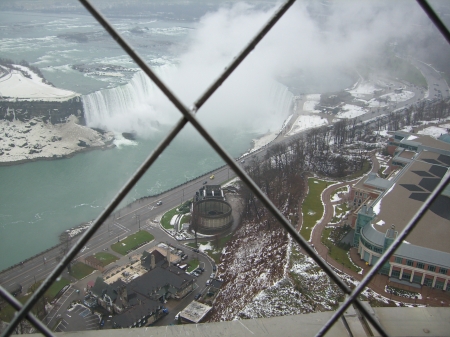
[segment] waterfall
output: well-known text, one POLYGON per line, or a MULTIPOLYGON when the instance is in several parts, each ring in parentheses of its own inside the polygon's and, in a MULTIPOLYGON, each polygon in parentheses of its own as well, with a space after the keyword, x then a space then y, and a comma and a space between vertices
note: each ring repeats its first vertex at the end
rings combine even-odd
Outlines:
MULTIPOLYGON (((135 132, 142 135, 150 135, 159 125, 173 122, 174 113, 179 114, 173 106, 147 76, 142 71, 138 71, 129 83, 109 89, 105 89, 83 96, 83 105, 86 122, 88 126, 119 132, 135 132)), ((216 116, 227 114, 234 127, 247 118, 254 124, 254 116, 250 111, 256 111, 267 123, 276 124, 282 121, 290 114, 291 106, 294 97, 287 87, 275 81, 260 82, 257 90, 233 86, 230 91, 223 91, 215 96, 209 109, 210 111, 204 114, 216 120, 216 116), (235 111, 236 115, 230 116, 229 111, 235 111), (242 111, 248 111, 248 117, 242 111)), ((163 66, 154 71, 163 80, 170 79, 176 70, 176 66, 163 66)))
MULTIPOLYGON (((156 113, 155 106, 159 106, 163 95, 156 86, 143 71, 137 71, 129 83, 109 89, 105 89, 97 91, 82 97, 84 112, 87 125, 91 127, 97 127, 109 130, 121 132, 130 131, 141 131, 145 128, 152 128, 159 123, 161 116, 156 113)), ((158 68, 155 72, 161 79, 171 72, 170 66, 158 68)))
POLYGON ((270 94, 272 109, 276 115, 280 115, 284 118, 288 116, 291 112, 291 108, 294 96, 292 92, 289 91, 288 87, 278 82, 274 82, 271 88, 270 94))

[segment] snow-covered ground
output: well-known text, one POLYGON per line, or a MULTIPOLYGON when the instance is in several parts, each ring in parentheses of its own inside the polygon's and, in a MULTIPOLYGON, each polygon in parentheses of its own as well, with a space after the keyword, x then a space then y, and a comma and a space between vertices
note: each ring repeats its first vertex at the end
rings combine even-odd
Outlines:
POLYGON ((85 150, 88 148, 103 147, 113 140, 113 133, 108 133, 102 134, 90 128, 77 124, 77 118, 71 115, 66 123, 53 125, 49 123, 44 123, 40 118, 35 118, 27 123, 16 120, 12 122, 0 119, 0 162, 4 163, 17 161, 30 160, 41 158, 57 158, 69 155, 75 152, 85 150))
POLYGON ((356 88, 347 91, 350 93, 355 97, 359 98, 363 98, 367 95, 373 95, 374 91, 377 89, 373 83, 371 82, 363 82, 357 84, 356 88))
POLYGON ((336 117, 341 118, 354 118, 363 115, 368 112, 367 111, 367 110, 359 106, 349 104, 345 104, 342 108, 341 112, 339 112, 336 116, 336 117))
MULTIPOLYGON (((12 121, 0 120, 0 162, 5 163, 43 158, 58 158, 90 148, 102 147, 111 143, 114 138, 112 133, 101 134, 93 129, 77 124, 78 118, 72 115, 67 119, 66 123, 54 125, 50 123, 46 123, 38 116, 26 123, 15 119, 12 121)), ((65 101, 80 95, 72 91, 56 88, 43 82, 43 79, 27 67, 13 64, 14 70, 0 65, 0 94, 3 100, 24 100, 31 101, 35 100, 52 101, 65 101)))
POLYGON ((283 277, 284 267, 287 256, 287 250, 288 242, 286 232, 277 226, 270 229, 265 224, 245 223, 235 231, 232 239, 222 251, 221 263, 218 267, 219 273, 218 277, 225 281, 216 299, 212 315, 210 321, 233 320, 248 303, 253 301, 254 297, 264 289, 270 288, 283 277))
POLYGON ((338 301, 342 294, 340 290, 328 277, 324 271, 319 268, 311 258, 299 253, 294 249, 290 261, 290 265, 287 271, 287 275, 272 286, 262 291, 239 312, 238 317, 252 318, 269 317, 307 313, 322 311, 331 310, 337 307, 338 301))
POLYGON ((381 102, 377 100, 374 98, 373 98, 368 101, 367 102, 368 106, 371 107, 376 107, 376 108, 380 107, 384 107, 388 105, 387 103, 383 101, 381 102))
POLYGON ((328 123, 327 119, 323 118, 319 116, 309 115, 301 115, 303 116, 299 116, 287 134, 287 136, 291 136, 300 132, 306 130, 321 126, 323 125, 327 125, 328 123))
POLYGON ((445 124, 443 125, 438 126, 440 127, 435 126, 431 126, 423 129, 424 130, 419 131, 418 134, 428 135, 432 137, 437 138, 443 134, 448 134, 447 129, 450 129, 450 124, 445 124))
POLYGON ((390 99, 391 102, 402 102, 410 99, 414 97, 415 95, 413 92, 404 90, 400 93, 391 93, 380 96, 380 98, 390 99))
POLYGON ((303 105, 303 112, 317 113, 321 112, 319 110, 315 110, 315 106, 319 103, 320 99, 320 94, 310 94, 306 96, 306 99, 303 105))
POLYGON ((56 88, 44 83, 42 79, 28 68, 20 65, 13 65, 32 77, 28 78, 23 75, 21 71, 15 70, 10 70, 5 67, 0 66, 4 72, 10 71, 10 73, 0 78, 0 96, 7 97, 11 97, 11 99, 28 100, 60 101, 64 101, 80 95, 72 91, 56 88))
POLYGON ((254 145, 251 151, 252 152, 257 150, 273 141, 277 136, 277 132, 270 132, 258 139, 253 139, 254 145))

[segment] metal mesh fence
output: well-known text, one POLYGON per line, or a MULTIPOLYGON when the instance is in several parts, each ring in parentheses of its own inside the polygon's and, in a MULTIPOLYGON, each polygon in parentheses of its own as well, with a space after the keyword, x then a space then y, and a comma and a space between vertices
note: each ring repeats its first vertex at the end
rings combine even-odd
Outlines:
MULTIPOLYGON (((43 335, 52 336, 52 332, 30 312, 33 307, 83 247, 115 209, 133 187, 152 165, 187 123, 190 123, 235 173, 251 190, 260 201, 275 218, 283 226, 293 239, 327 274, 348 297, 325 325, 318 331, 317 336, 323 336, 334 324, 351 304, 355 304, 381 336, 388 335, 381 325, 373 317, 357 298, 375 275, 388 260, 419 221, 432 203, 450 181, 449 171, 407 225, 356 288, 352 291, 306 241, 274 205, 249 176, 236 162, 218 143, 196 118, 195 114, 214 93, 289 9, 296 0, 288 0, 278 9, 264 26, 239 54, 235 57, 231 63, 190 108, 186 107, 175 95, 155 74, 135 51, 101 14, 86 0, 79 0, 92 15, 167 97, 181 113, 182 117, 142 164, 99 216, 77 242, 62 259, 23 306, 0 285, 0 295, 13 307, 18 311, 2 335, 11 336, 22 319, 28 319, 43 335)), ((417 1, 450 44, 450 34, 427 2, 418 0, 417 1)))

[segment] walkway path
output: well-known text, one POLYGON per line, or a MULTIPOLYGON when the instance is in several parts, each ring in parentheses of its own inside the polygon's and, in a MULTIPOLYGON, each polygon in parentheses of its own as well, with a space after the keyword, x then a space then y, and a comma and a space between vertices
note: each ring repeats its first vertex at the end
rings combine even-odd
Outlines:
MULTIPOLYGON (((365 265, 365 261, 361 260, 356 248, 350 248, 350 257, 354 264, 363 269, 363 273, 360 274, 346 267, 342 264, 328 256, 328 249, 321 241, 322 230, 330 223, 334 215, 333 202, 331 202, 331 197, 338 188, 351 185, 357 182, 360 178, 353 180, 332 185, 325 189, 322 194, 322 200, 324 204, 324 215, 320 223, 316 224, 313 229, 311 241, 317 253, 331 266, 356 280, 361 281, 363 277, 373 267, 365 265)), ((406 303, 434 306, 450 306, 450 292, 434 289, 424 286, 420 290, 416 288, 401 286, 402 289, 408 290, 421 293, 422 299, 413 300, 389 294, 385 292, 385 285, 391 285, 394 287, 400 288, 399 284, 390 282, 388 276, 377 274, 369 284, 369 288, 380 295, 391 299, 395 301, 406 303)), ((372 163, 372 167, 371 172, 377 173, 380 166, 374 152, 371 157, 372 163)))

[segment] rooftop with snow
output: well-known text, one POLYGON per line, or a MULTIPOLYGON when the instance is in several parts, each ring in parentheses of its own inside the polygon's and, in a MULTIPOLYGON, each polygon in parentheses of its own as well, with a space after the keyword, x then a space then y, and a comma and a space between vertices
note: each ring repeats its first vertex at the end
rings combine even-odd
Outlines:
POLYGON ((194 323, 199 323, 206 315, 206 314, 213 308, 207 305, 196 301, 192 301, 187 307, 180 312, 180 315, 183 320, 187 320, 194 323))

